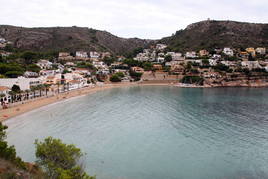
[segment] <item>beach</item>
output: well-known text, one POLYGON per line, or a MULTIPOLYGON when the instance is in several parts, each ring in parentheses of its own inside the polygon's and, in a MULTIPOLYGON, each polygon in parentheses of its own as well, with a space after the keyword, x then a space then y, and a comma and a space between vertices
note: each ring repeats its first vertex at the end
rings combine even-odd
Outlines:
POLYGON ((121 87, 140 86, 150 85, 151 86, 157 85, 157 86, 161 85, 165 85, 174 86, 174 84, 170 83, 148 83, 144 82, 146 83, 128 83, 108 84, 104 84, 99 86, 91 87, 87 87, 62 93, 56 94, 52 96, 47 97, 45 96, 41 98, 36 98, 32 100, 19 102, 15 105, 6 109, 0 109, 0 122, 4 121, 11 118, 22 114, 41 107, 44 106, 58 102, 71 98, 79 96, 91 94, 100 91, 115 88, 121 87))

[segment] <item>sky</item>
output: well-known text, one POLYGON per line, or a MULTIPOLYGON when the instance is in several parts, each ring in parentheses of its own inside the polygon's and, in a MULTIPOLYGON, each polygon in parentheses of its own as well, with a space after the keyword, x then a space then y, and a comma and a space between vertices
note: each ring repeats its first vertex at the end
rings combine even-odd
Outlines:
POLYGON ((178 30, 186 28, 189 24, 200 21, 209 19, 218 20, 231 20, 247 22, 264 23, 268 23, 268 0, 0 0, 0 24, 4 24, 27 27, 41 27, 64 26, 75 26, 88 27, 100 30, 105 30, 121 37, 135 37, 147 39, 159 39, 163 37, 169 36, 178 30))

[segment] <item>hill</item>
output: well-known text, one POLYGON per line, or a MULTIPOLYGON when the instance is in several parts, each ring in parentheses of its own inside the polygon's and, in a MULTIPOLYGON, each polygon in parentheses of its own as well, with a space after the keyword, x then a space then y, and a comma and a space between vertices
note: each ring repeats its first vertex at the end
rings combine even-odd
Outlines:
POLYGON ((191 24, 183 30, 177 31, 174 35, 158 40, 147 40, 135 38, 120 38, 108 32, 82 27, 64 27, 28 28, 4 25, 0 25, 0 35, 13 43, 15 47, 23 50, 44 51, 62 51, 60 50, 73 51, 82 50, 89 51, 93 50, 100 51, 109 51, 115 54, 123 55, 131 53, 134 50, 138 48, 145 48, 155 43, 164 43, 168 45, 172 51, 179 51, 183 52, 190 50, 210 49, 227 47, 242 48, 251 47, 268 46, 268 24, 248 23, 244 22, 207 20, 191 24))
POLYGON ((110 33, 105 31, 101 31, 89 28, 77 27, 76 26, 70 27, 60 27, 38 28, 28 28, 12 26, 4 25, 0 25, 0 36, 14 43, 14 47, 24 50, 43 51, 49 51, 53 50, 56 51, 65 50, 69 51, 84 50, 88 51, 92 50, 101 51, 109 51, 115 54, 126 54, 131 52, 135 49, 140 47, 144 48, 149 44, 150 40, 144 40, 136 38, 121 38, 114 35, 110 33))
POLYGON ((177 31, 175 34, 170 37, 163 38, 159 42, 168 44, 171 50, 179 51, 194 50, 218 48, 222 48, 227 46, 231 47, 240 48, 266 46, 268 46, 268 24, 263 24, 249 23, 230 21, 220 21, 208 20, 199 22, 189 25, 186 29, 177 31))

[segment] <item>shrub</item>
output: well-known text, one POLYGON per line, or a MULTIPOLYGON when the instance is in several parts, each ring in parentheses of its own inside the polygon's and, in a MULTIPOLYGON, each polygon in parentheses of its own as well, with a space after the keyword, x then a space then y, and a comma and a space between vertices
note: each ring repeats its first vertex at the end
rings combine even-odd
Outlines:
POLYGON ((202 77, 198 76, 184 76, 182 80, 180 81, 183 83, 190 84, 194 84, 203 85, 204 79, 202 77))
POLYGON ((95 177, 88 176, 83 170, 81 166, 82 165, 78 163, 80 158, 84 155, 83 154, 80 149, 76 147, 73 145, 69 145, 65 144, 59 139, 54 139, 51 137, 49 137, 44 140, 44 142, 40 142, 37 140, 35 141, 37 162, 45 171, 49 178, 58 178, 63 179, 68 178, 91 179, 95 179, 95 177))
POLYGON ((113 82, 121 82, 121 79, 118 75, 114 74, 110 77, 110 81, 113 82))

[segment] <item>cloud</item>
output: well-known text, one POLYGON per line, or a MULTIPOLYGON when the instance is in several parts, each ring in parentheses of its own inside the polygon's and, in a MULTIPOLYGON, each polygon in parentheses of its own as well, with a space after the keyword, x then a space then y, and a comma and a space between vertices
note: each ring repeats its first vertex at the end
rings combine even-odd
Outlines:
POLYGON ((25 1, 17 0, 10 0, 1 2, 0 11, 0 23, 22 26, 32 27, 67 26, 77 26, 90 27, 111 32, 116 35, 124 37, 131 37, 150 38, 155 39, 170 35, 176 31, 183 28, 192 23, 209 18, 219 20, 232 20, 252 22, 260 22, 265 23, 268 19, 268 14, 266 13, 268 9, 268 2, 265 0, 224 0, 220 1, 210 0, 202 0, 198 1, 194 0, 101 0, 29 0, 25 1))

